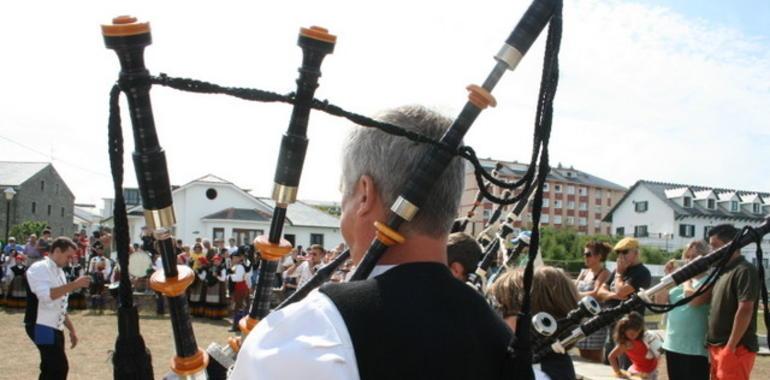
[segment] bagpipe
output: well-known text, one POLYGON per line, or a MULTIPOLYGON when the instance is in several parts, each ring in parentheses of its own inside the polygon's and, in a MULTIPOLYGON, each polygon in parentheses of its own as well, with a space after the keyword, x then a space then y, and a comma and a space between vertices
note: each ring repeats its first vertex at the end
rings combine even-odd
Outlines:
MULTIPOLYGON (((536 362, 552 352, 564 353, 567 348, 595 332, 614 323, 625 315, 643 306, 654 313, 663 313, 684 305, 708 291, 722 274, 732 255, 736 251, 751 244, 757 244, 756 254, 761 287, 761 300, 764 305, 764 322, 766 327, 770 327, 770 313, 768 309, 768 298, 766 285, 764 279, 764 269, 761 264, 763 257, 761 245, 762 238, 770 232, 770 216, 762 224, 756 227, 745 226, 732 241, 722 247, 689 262, 670 274, 663 277, 659 283, 649 289, 641 290, 615 307, 603 310, 594 316, 586 320, 581 320, 587 313, 581 312, 579 308, 568 313, 574 316, 548 338, 540 340, 535 346, 533 360, 536 362), (710 270, 702 284, 692 295, 685 297, 673 304, 656 304, 653 301, 656 295, 666 291, 710 270)), ((768 342, 770 342, 770 335, 767 336, 768 342)))
MULTIPOLYGON (((121 68, 119 79, 110 92, 109 149, 115 194, 115 231, 119 264, 128 267, 128 235, 125 202, 122 196, 123 148, 119 103, 120 93, 127 95, 135 145, 133 159, 143 203, 146 224, 152 229, 163 263, 163 270, 152 274, 151 287, 168 298, 176 354, 171 363, 171 377, 190 379, 223 378, 229 362, 237 355, 240 343, 237 338, 231 338, 225 347, 211 346, 205 351, 197 346, 184 290, 193 282, 193 271, 187 266, 177 266, 172 233, 175 219, 165 153, 159 142, 154 122, 149 92, 153 84, 190 92, 230 95, 244 100, 287 103, 293 106, 289 127, 283 136, 274 179, 273 197, 275 204, 268 235, 258 237, 254 244, 261 254, 260 274, 249 313, 238 324, 245 335, 270 312, 270 297, 278 261, 292 249, 291 244, 282 237, 287 207, 295 202, 308 142, 306 135, 310 112, 314 109, 347 119, 363 127, 370 127, 429 146, 428 152, 421 158, 419 167, 393 205, 387 222, 376 222, 376 237, 350 277, 350 281, 366 279, 388 247, 405 241, 397 229, 415 216, 428 197, 436 180, 455 157, 466 159, 473 165, 475 178, 483 197, 497 204, 526 206, 531 199, 533 203, 533 223, 528 262, 524 277, 525 289, 531 289, 533 259, 537 254, 544 181, 549 170, 548 153, 555 93, 558 82, 558 57, 562 29, 561 0, 534 0, 495 57, 495 65, 482 84, 468 86, 468 100, 451 126, 438 141, 385 122, 377 121, 314 98, 323 58, 333 51, 337 38, 320 27, 301 28, 298 43, 304 53, 296 91, 287 95, 255 89, 222 86, 196 80, 151 75, 145 66, 143 52, 151 42, 150 25, 128 16, 116 17, 110 25, 101 26, 105 44, 117 54, 121 68), (462 145, 462 139, 481 112, 497 103, 491 93, 505 72, 514 70, 547 24, 548 33, 535 122, 531 160, 528 171, 519 180, 508 182, 495 178, 483 168, 471 147, 462 145), (510 192, 507 198, 499 198, 487 191, 485 181, 510 192)), ((121 271, 118 312, 119 334, 113 361, 115 379, 152 379, 149 355, 139 332, 138 314, 131 298, 131 288, 127 272, 121 271)), ((522 319, 511 347, 511 358, 531 377, 529 294, 527 290, 522 310, 522 319)), ((346 259, 344 252, 297 292, 297 296, 283 302, 295 302, 328 278, 346 259)))

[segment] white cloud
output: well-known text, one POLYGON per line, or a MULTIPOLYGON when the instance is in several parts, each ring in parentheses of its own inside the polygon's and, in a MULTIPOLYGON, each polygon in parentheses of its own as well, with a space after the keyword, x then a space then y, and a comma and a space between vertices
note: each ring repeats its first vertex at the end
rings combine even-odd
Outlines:
MULTIPOLYGON (((7 2, 0 5, 0 34, 13 37, 4 42, 5 59, 0 62, 0 134, 91 171, 84 171, 62 162, 56 165, 81 202, 109 196, 111 188, 106 150, 107 92, 119 69, 113 53, 104 49, 97 25, 117 14, 132 13, 152 22, 154 43, 146 51, 148 67, 154 72, 285 92, 292 91, 301 57, 295 36, 300 26, 324 25, 340 37, 335 52, 326 59, 317 95, 361 114, 405 103, 425 103, 455 116, 465 101, 464 85, 481 82, 495 62, 491 59, 527 5, 525 1, 490 1, 470 7, 464 2, 403 1, 383 2, 246 2, 212 8, 208 3, 135 1, 123 3, 95 2, 74 13, 62 2, 7 2)), ((553 163, 562 162, 628 186, 640 178, 768 190, 770 182, 758 156, 770 142, 766 113, 770 106, 770 55, 767 42, 700 20, 694 20, 662 8, 622 1, 566 1, 561 60, 561 73, 551 151, 553 163)), ((210 172, 264 195, 270 192, 279 139, 289 121, 290 107, 285 105, 254 104, 218 96, 192 95, 159 88, 152 91, 159 136, 168 154, 172 182, 180 184, 210 172)), ((495 91, 499 106, 483 113, 466 138, 480 155, 520 161, 529 156, 543 45, 541 37, 515 73, 506 74, 495 91)), ((346 122, 316 112, 311 115, 310 144, 299 197, 332 200, 337 197, 338 157, 346 122)), ((1 159, 40 160, 47 159, 0 139, 1 159)), ((124 116, 127 153, 132 150, 128 117, 124 116)), ((135 183, 128 155, 126 183, 135 183)))

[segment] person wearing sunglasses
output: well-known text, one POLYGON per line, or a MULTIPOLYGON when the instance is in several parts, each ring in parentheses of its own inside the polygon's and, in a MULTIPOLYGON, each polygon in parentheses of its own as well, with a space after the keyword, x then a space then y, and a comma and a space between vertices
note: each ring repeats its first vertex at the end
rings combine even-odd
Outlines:
MULTIPOLYGON (((605 262, 609 253, 613 247, 607 243, 594 240, 585 245, 583 255, 586 268, 581 271, 575 281, 578 290, 581 297, 590 296, 595 298, 599 290, 602 286, 610 277, 610 271, 605 268, 605 262)), ((607 328, 603 328, 578 343, 577 346, 579 348, 581 357, 594 362, 601 362, 603 357, 603 347, 606 341, 609 331, 607 328)))
MULTIPOLYGON (((617 254, 616 268, 610 275, 608 279, 597 293, 596 297, 600 302, 604 302, 607 307, 615 307, 641 289, 650 287, 652 278, 650 272, 644 265, 641 260, 640 245, 637 239, 631 237, 627 237, 622 239, 615 245, 614 250, 617 254)), ((608 339, 608 343, 605 346, 605 356, 614 348, 615 344, 612 339, 608 339)), ((630 362, 623 356, 620 361, 620 365, 625 369, 630 366, 630 362)), ((643 316, 645 309, 644 304, 634 309, 643 316)), ((609 362, 605 357, 605 363, 609 362)), ((610 330, 614 329, 613 325, 610 330)))

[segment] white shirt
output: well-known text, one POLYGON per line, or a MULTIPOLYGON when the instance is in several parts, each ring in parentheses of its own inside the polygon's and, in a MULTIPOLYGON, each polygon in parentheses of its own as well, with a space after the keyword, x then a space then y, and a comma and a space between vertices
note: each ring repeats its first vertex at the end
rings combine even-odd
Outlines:
POLYGON ((111 275, 111 262, 103 256, 95 256, 90 259, 89 265, 89 273, 97 271, 96 267, 99 262, 104 261, 105 266, 103 271, 99 271, 104 275, 105 281, 110 273, 111 275))
MULTIPOLYGON (((265 379, 293 379, 311 378, 315 380, 358 380, 359 376, 355 354, 351 338, 343 319, 336 306, 328 297, 315 289, 303 300, 271 313, 261 321, 256 326, 243 342, 230 380, 265 379)), ((372 271, 371 278, 383 273, 394 266, 378 266, 372 271)))
POLYGON ((297 278, 298 288, 302 286, 313 277, 313 272, 311 269, 311 261, 303 261, 291 276, 297 278))
POLYGON ((236 282, 241 282, 245 280, 245 276, 246 272, 243 265, 239 264, 238 264, 233 268, 232 268, 234 273, 230 274, 229 277, 231 281, 236 282))
POLYGON ((61 331, 64 327, 64 322, 66 317, 68 293, 56 299, 51 299, 50 294, 52 288, 56 288, 67 284, 65 274, 48 256, 34 264, 27 270, 26 275, 31 291, 36 295, 38 299, 37 318, 36 323, 54 328, 61 331))

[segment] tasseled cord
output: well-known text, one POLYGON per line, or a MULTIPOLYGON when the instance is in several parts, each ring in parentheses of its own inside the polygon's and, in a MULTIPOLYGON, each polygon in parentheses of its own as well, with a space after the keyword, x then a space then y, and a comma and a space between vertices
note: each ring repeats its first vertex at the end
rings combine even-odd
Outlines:
POLYGON ((112 355, 113 369, 113 378, 117 380, 150 380, 154 379, 151 356, 139 331, 139 320, 138 311, 133 303, 132 288, 128 272, 129 254, 128 250, 130 243, 126 207, 122 192, 123 174, 123 142, 119 104, 120 92, 119 85, 114 85, 110 92, 110 105, 108 131, 109 140, 108 145, 111 169, 113 180, 115 197, 114 208, 114 234, 120 269, 120 285, 118 295, 118 335, 112 355))

